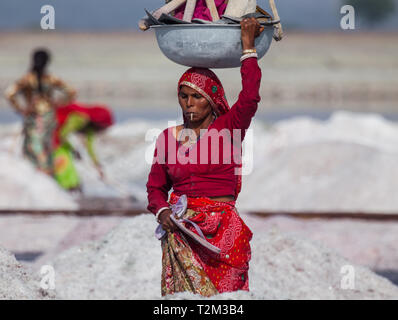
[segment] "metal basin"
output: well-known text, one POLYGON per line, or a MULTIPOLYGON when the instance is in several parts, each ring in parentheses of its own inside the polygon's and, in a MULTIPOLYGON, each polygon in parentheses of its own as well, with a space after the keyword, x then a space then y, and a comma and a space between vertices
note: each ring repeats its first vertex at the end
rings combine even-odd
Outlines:
MULTIPOLYGON (((152 27, 155 31, 159 47, 165 56, 178 64, 191 67, 218 68, 230 68, 241 67, 240 58, 242 54, 241 37, 241 32, 240 25, 203 24, 182 24, 180 25, 156 25, 152 27)), ((259 59, 265 55, 271 44, 273 37, 274 27, 265 25, 265 29, 256 40, 255 43, 259 59)))

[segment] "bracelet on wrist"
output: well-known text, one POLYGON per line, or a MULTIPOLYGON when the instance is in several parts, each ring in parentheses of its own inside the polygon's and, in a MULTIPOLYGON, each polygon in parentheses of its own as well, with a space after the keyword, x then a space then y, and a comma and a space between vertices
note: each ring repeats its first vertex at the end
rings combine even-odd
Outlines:
POLYGON ((256 49, 254 48, 252 49, 246 49, 242 51, 243 55, 253 53, 257 53, 256 49))
POLYGON ((249 53, 244 55, 240 58, 240 62, 242 62, 247 59, 250 58, 258 58, 258 54, 256 53, 249 53))
POLYGON ((165 208, 161 208, 156 214, 155 217, 157 221, 159 224, 161 223, 159 219, 162 212, 164 212, 164 211, 169 209, 169 207, 163 207, 165 208))

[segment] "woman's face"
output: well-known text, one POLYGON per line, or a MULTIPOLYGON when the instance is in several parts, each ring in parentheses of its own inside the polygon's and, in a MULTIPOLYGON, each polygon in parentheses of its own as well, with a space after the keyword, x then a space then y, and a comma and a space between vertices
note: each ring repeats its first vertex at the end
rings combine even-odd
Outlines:
POLYGON ((210 104, 205 97, 201 95, 195 90, 187 86, 182 86, 178 95, 179 103, 182 109, 185 119, 192 123, 198 122, 202 122, 204 120, 212 114, 212 108, 210 104))

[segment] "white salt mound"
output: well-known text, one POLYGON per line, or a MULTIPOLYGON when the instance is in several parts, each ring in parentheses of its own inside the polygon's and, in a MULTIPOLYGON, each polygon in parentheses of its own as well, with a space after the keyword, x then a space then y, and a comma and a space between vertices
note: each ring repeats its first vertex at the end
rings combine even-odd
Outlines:
POLYGON ((36 170, 28 161, 21 158, 7 154, 0 154, 0 209, 71 209, 77 209, 78 206, 70 195, 59 187, 55 181, 50 177, 36 170))
POLYGON ((398 299, 398 287, 394 286, 390 281, 375 274, 367 268, 355 265, 332 250, 317 243, 293 236, 275 232, 269 232, 255 235, 252 243, 253 247, 253 257, 251 265, 251 288, 253 297, 263 299, 398 299), (342 289, 342 278, 348 274, 347 267, 353 270, 355 275, 353 289, 342 289))
MULTIPOLYGON (((257 120, 253 125, 254 135, 252 160, 253 168, 250 174, 243 177, 243 187, 238 204, 242 210, 309 210, 383 212, 398 212, 398 199, 395 195, 398 185, 398 168, 395 164, 398 160, 398 125, 376 114, 368 114, 340 111, 335 113, 325 122, 306 117, 297 117, 267 126, 257 120)), ((107 175, 114 182, 107 186, 101 182, 86 155, 83 162, 77 162, 87 193, 95 195, 120 195, 121 186, 140 201, 146 201, 145 185, 150 168, 153 152, 153 146, 150 139, 149 130, 156 128, 160 131, 168 126, 167 121, 158 122, 150 121, 134 120, 115 125, 98 140, 98 153, 107 175)))
POLYGON ((279 122, 267 130, 260 125, 254 126, 254 134, 253 169, 251 174, 243 177, 243 185, 238 204, 242 210, 276 210, 297 211, 314 210, 374 212, 398 212, 398 199, 395 195, 398 185, 398 167, 394 164, 398 163, 398 125, 374 114, 359 114, 347 112, 336 112, 328 121, 320 121, 303 117, 279 122))
MULTIPOLYGON (((341 289, 342 267, 352 264, 334 252, 317 244, 295 237, 274 232, 256 233, 252 242, 252 259, 249 273, 251 292, 238 292, 221 294, 213 298, 222 299, 398 299, 398 287, 364 267, 355 266, 354 289, 341 289)), ((160 299, 161 250, 159 241, 155 239, 153 232, 156 225, 151 215, 142 215, 135 218, 127 219, 114 229, 101 240, 87 243, 70 249, 60 254, 52 263, 55 269, 57 297, 63 299, 160 299)), ((199 297, 186 293, 182 293, 166 298, 170 299, 195 299, 199 297)))
POLYGON ((22 156, 22 146, 23 140, 21 124, 4 125, 0 125, 0 134, 1 138, 0 145, 0 209, 77 209, 77 205, 73 199, 69 194, 59 187, 57 183, 49 176, 36 170, 32 164, 22 156))
POLYGON ((10 300, 35 299, 42 299, 43 297, 39 289, 38 282, 34 281, 28 270, 20 264, 17 261, 13 255, 6 250, 0 247, 0 299, 10 300))
POLYGON ((59 298, 64 299, 155 299, 160 297, 160 286, 161 254, 160 243, 154 236, 155 223, 153 217, 148 215, 143 215, 136 218, 127 219, 105 236, 102 240, 90 242, 70 249, 58 255, 52 263, 56 273, 56 290, 59 298))
MULTIPOLYGON (((376 114, 368 114, 340 111, 335 113, 326 121, 320 121, 307 117, 297 117, 276 123, 269 127, 257 119, 252 127, 254 131, 253 152, 252 156, 253 166, 251 173, 243 177, 243 186, 238 203, 239 208, 244 210, 345 211, 376 212, 398 212, 398 198, 395 193, 398 188, 398 146, 398 125, 376 114)), ((157 136, 148 134, 151 130, 156 129, 160 132, 169 125, 166 121, 134 120, 117 124, 98 137, 96 149, 109 182, 104 185, 79 140, 72 136, 71 141, 83 156, 83 161, 76 161, 77 168, 82 179, 85 194, 95 196, 133 196, 142 202, 146 201, 146 183, 153 154, 153 144, 151 138, 157 136)), ((0 187, 0 207, 15 205, 19 202, 28 205, 33 203, 32 207, 39 205, 61 204, 56 195, 43 197, 43 188, 33 184, 32 181, 43 181, 19 163, 22 157, 0 160, 0 178, 8 177, 0 187)), ((18 128, 14 125, 0 129, 3 138, 0 142, 0 154, 9 154, 11 149, 21 150, 13 136, 18 128)), ((51 194, 56 188, 46 183, 46 190, 51 194)))
POLYGON ((124 122, 111 127, 103 134, 98 136, 96 144, 96 149, 107 179, 107 184, 100 180, 97 172, 87 154, 83 145, 78 140, 72 141, 82 155, 82 161, 77 161, 76 165, 83 182, 85 194, 96 196, 132 196, 141 201, 146 201, 146 184, 153 156, 154 149, 150 137, 147 139, 147 134, 153 130, 157 130, 155 137, 167 126, 167 121, 158 122, 138 120, 131 120, 133 121, 124 122))

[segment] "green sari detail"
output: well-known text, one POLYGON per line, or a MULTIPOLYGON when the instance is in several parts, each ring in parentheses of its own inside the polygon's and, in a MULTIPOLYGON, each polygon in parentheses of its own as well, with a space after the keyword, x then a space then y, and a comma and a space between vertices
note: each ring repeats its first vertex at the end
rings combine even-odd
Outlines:
POLYGON ((54 176, 59 185, 63 188, 69 190, 79 188, 81 184, 81 182, 73 161, 73 149, 69 145, 65 143, 58 147, 54 152, 54 176))
POLYGON ((80 179, 74 163, 74 157, 75 151, 73 147, 66 138, 71 134, 78 132, 85 135, 87 151, 91 159, 98 164, 93 145, 94 143, 94 137, 95 133, 92 129, 86 128, 90 120, 86 115, 77 112, 69 115, 67 120, 60 130, 60 135, 61 145, 56 148, 53 154, 54 156, 54 177, 60 186, 67 190, 80 189, 81 187, 81 181, 80 179))

